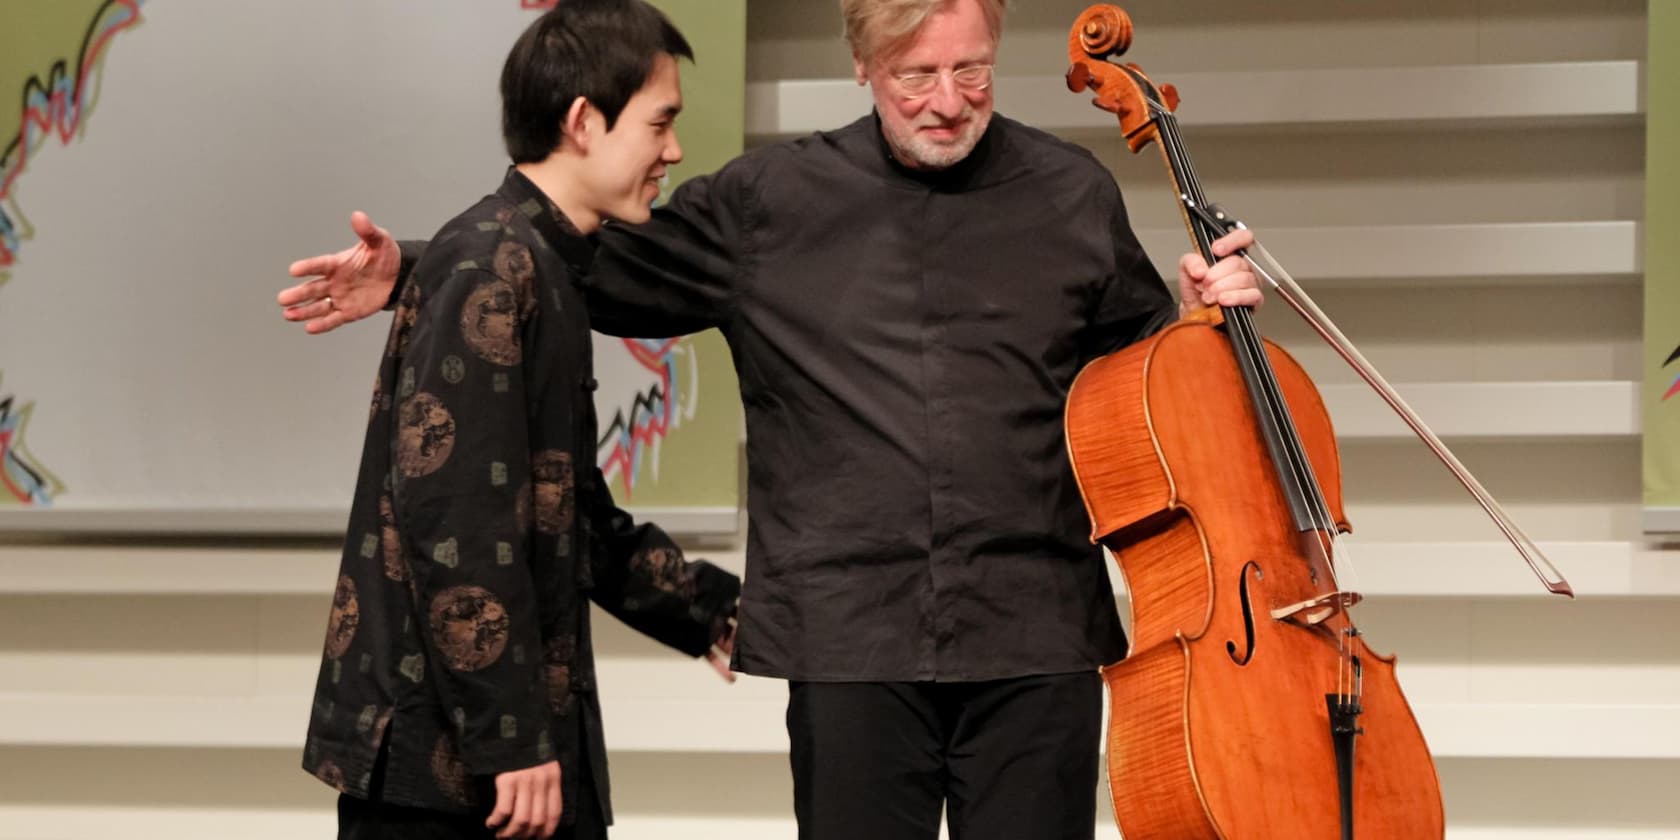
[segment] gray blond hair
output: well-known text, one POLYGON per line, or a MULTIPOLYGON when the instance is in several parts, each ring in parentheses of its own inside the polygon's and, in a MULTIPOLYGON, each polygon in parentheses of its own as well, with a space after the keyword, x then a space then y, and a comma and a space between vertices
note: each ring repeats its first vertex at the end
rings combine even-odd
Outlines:
MULTIPOLYGON (((931 15, 947 4, 963 0, 840 0, 845 29, 845 36, 854 53, 866 62, 878 55, 889 55, 906 45, 931 15)), ((995 41, 1001 34, 1008 0, 974 0, 980 7, 995 41)))

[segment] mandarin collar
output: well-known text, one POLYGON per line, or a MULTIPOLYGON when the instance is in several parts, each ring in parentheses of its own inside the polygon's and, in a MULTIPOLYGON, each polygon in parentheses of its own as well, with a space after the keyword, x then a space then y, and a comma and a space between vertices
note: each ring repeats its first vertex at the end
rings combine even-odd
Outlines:
POLYGON ((542 239, 565 260, 569 267, 578 274, 586 272, 592 262, 596 244, 595 237, 583 234, 545 193, 515 167, 509 166, 503 183, 496 193, 511 203, 528 218, 542 239))

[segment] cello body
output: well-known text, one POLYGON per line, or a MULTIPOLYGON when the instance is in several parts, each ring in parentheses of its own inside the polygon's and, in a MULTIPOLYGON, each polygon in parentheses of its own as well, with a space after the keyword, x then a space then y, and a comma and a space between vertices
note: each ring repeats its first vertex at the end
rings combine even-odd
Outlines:
MULTIPOLYGON (((1348 612, 1362 597, 1337 581, 1337 567, 1347 563, 1338 537, 1347 530, 1334 432, 1318 392, 1300 366, 1281 349, 1260 337, 1247 306, 1200 308, 1155 336, 1088 364, 1071 386, 1065 420, 1070 459, 1093 525, 1092 538, 1114 552, 1130 592, 1132 652, 1102 672, 1109 691, 1108 771, 1115 816, 1127 840, 1439 840, 1445 833, 1439 786, 1429 749, 1395 677, 1394 659, 1371 652, 1348 612)), ((1153 144, 1162 152, 1189 236, 1208 266, 1215 264, 1214 242, 1242 225, 1206 199, 1177 126, 1177 89, 1153 83, 1138 65, 1114 61, 1132 44, 1133 23, 1120 8, 1100 3, 1082 12, 1069 33, 1068 89, 1094 94, 1093 105, 1115 114, 1131 152, 1153 144)), ((1251 238, 1238 255, 1387 402, 1473 496, 1550 592, 1573 598, 1573 590, 1532 541, 1257 240, 1251 238)))
MULTIPOLYGON (((1335 599, 1335 577, 1321 546, 1335 534, 1296 529, 1229 341, 1213 322, 1182 320, 1155 336, 1088 365, 1071 388, 1066 420, 1069 453, 1093 523, 1093 538, 1113 550, 1130 592, 1132 653, 1102 672, 1109 691, 1108 770, 1115 815, 1127 840, 1218 838, 1237 840, 1357 837, 1408 840, 1443 837, 1444 821, 1433 759, 1394 677, 1393 660, 1370 652, 1335 599), (1342 791, 1331 707, 1351 686, 1359 707, 1350 742, 1351 791, 1342 791)), ((1333 522, 1326 530, 1344 531, 1338 454, 1328 413, 1305 371, 1279 347, 1262 343, 1333 522)))

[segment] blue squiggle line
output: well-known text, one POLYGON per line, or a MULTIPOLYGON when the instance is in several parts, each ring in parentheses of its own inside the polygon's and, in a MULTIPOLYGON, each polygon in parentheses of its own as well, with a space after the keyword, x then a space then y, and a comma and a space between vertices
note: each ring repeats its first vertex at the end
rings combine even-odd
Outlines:
POLYGON ((617 410, 598 440, 597 455, 599 465, 612 477, 612 465, 618 465, 626 490, 632 490, 647 458, 651 457, 652 444, 663 438, 680 425, 680 413, 676 408, 682 404, 683 381, 673 361, 676 345, 662 339, 633 339, 648 356, 658 354, 661 383, 635 396, 628 410, 628 418, 624 409, 617 410))
POLYGON ((19 502, 46 507, 51 505, 50 488, 44 476, 24 462, 17 451, 21 442, 23 414, 11 412, 13 400, 9 397, 0 400, 0 468, 4 471, 9 493, 17 497, 19 502))

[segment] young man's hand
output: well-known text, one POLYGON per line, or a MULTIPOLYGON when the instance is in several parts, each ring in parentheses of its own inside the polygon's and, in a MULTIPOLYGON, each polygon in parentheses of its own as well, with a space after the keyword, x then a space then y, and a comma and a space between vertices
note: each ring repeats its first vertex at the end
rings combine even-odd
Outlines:
POLYGON ((561 770, 556 760, 535 767, 500 773, 495 778, 497 797, 495 807, 485 823, 488 828, 497 829, 496 838, 545 838, 553 835, 558 826, 562 811, 561 770))
POLYGON ((720 629, 712 647, 706 652, 705 656, 712 668, 728 683, 736 682, 737 676, 730 667, 734 644, 737 622, 735 616, 730 616, 720 629))

